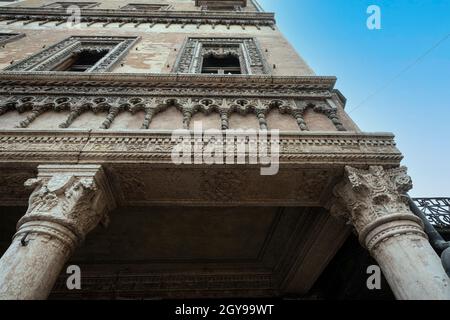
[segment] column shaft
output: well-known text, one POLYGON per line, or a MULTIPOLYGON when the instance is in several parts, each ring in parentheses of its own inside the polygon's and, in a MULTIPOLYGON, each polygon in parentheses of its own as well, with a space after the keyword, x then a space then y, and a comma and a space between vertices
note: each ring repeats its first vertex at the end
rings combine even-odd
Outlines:
POLYGON ((19 300, 41 300, 47 298, 64 265, 69 258, 72 252, 77 239, 64 239, 57 234, 68 234, 69 230, 60 230, 63 228, 55 224, 47 224, 47 230, 43 230, 43 223, 38 226, 30 224, 26 228, 31 232, 18 232, 14 238, 12 243, 6 252, 0 260, 0 300, 10 299, 19 300), (31 231, 32 229, 36 230, 40 229, 44 232, 39 232, 31 231))
POLYGON ((371 253, 379 264, 394 294, 398 299, 405 300, 435 300, 450 299, 450 291, 448 278, 443 268, 440 260, 425 237, 412 235, 408 235, 389 239, 381 244, 375 249, 371 253))
POLYGON ((21 300, 38 299, 44 299, 48 297, 63 267, 70 257, 76 247, 88 233, 107 217, 107 213, 116 205, 101 165, 40 165, 38 169, 38 178, 27 180, 26 185, 34 188, 29 200, 29 206, 27 212, 18 222, 18 230, 13 239, 12 243, 0 260, 0 299, 17 299, 21 300))

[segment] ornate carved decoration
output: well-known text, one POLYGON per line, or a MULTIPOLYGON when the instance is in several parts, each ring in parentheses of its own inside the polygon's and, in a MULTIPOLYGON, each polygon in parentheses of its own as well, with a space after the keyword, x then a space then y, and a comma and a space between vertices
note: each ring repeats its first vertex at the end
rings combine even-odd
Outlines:
POLYGON ((46 49, 7 67, 5 70, 12 71, 48 71, 75 53, 81 50, 98 51, 103 51, 107 50, 109 52, 98 63, 88 70, 90 72, 105 72, 111 69, 115 64, 134 44, 139 39, 136 37, 131 37, 77 36, 73 36, 53 45, 46 49))
MULTIPOLYGON (((56 130, 51 133, 31 130, 23 131, 4 131, 0 132, 0 159, 5 162, 18 162, 55 161, 61 163, 83 160, 92 163, 117 163, 133 161, 140 161, 172 164, 171 153, 176 142, 171 140, 171 132, 163 133, 130 131, 126 132, 80 130, 74 131, 56 130)), ((379 164, 390 166, 397 166, 401 162, 402 156, 395 146, 393 135, 377 135, 348 133, 324 134, 316 134, 308 132, 296 134, 280 134, 280 164, 327 164, 331 166, 379 164)))
POLYGON ((120 90, 120 94, 150 93, 163 92, 159 90, 171 90, 172 95, 205 95, 208 91, 209 95, 213 95, 212 90, 221 96, 228 95, 235 97, 239 90, 239 96, 244 95, 279 97, 293 96, 302 97, 308 96, 315 97, 326 97, 330 98, 336 94, 333 88, 336 81, 335 77, 306 76, 294 77, 276 77, 269 75, 247 76, 232 76, 197 74, 176 74, 96 73, 88 74, 84 73, 42 72, 0 72, 0 92, 20 92, 25 93, 40 92, 45 88, 46 92, 67 92, 73 94, 82 89, 85 93, 103 93, 114 94, 120 90), (70 76, 70 86, 66 83, 70 76))
MULTIPOLYGON (((102 129, 108 129, 120 111, 135 113, 141 109, 147 113, 141 128, 148 129, 154 115, 173 105, 183 113, 183 127, 189 129, 190 121, 193 115, 199 112, 207 114, 217 111, 221 116, 221 125, 223 129, 228 129, 228 117, 233 113, 246 114, 253 113, 258 119, 261 129, 269 129, 265 117, 270 110, 277 109, 281 112, 289 114, 296 119, 301 130, 307 130, 301 116, 307 106, 317 110, 317 105, 331 113, 333 110, 326 100, 295 101, 291 99, 262 99, 246 98, 238 99, 213 97, 209 98, 173 97, 160 97, 152 98, 144 96, 140 97, 133 96, 129 97, 109 96, 89 96, 85 94, 82 99, 73 95, 42 95, 38 96, 22 95, 17 95, 5 97, 0 96, 0 114, 14 109, 20 112, 32 109, 32 113, 17 126, 24 129, 40 115, 46 111, 58 112, 64 110, 70 111, 67 119, 58 126, 62 128, 68 128, 74 120, 79 115, 90 110, 94 112, 105 111, 109 113, 101 126, 102 129)), ((346 130, 341 126, 336 126, 340 130, 346 130)))
MULTIPOLYGON (((132 10, 112 9, 82 8, 81 22, 89 24, 98 23, 108 24, 114 22, 116 22, 122 25, 128 23, 141 24, 146 23, 153 27, 156 23, 169 24, 179 24, 184 25, 188 24, 200 26, 201 25, 223 25, 228 26, 232 25, 245 26, 265 26, 275 29, 275 19, 273 13, 257 12, 231 11, 210 11, 207 16, 201 11, 190 11, 184 12, 174 11, 132 10)), ((20 20, 39 21, 58 21, 58 23, 63 23, 67 22, 70 15, 65 9, 47 8, 25 7, 0 7, 0 17, 6 19, 16 21, 20 20)))
POLYGON ((336 200, 331 209, 332 214, 346 217, 359 233, 361 243, 371 250, 375 248, 383 241, 400 234, 415 234, 426 238, 421 220, 410 211, 405 195, 412 187, 411 179, 407 174, 407 169, 403 167, 385 170, 380 166, 373 166, 366 170, 357 169, 347 166, 345 170, 346 174, 343 182, 337 185, 334 190, 336 200))
POLYGON ((426 216, 429 221, 435 226, 440 229, 444 230, 448 230, 450 227, 450 198, 417 198, 413 199, 416 204, 426 216))
POLYGON ((199 180, 203 182, 200 186, 200 190, 203 197, 208 201, 220 202, 222 203, 234 201, 239 201, 242 190, 243 185, 242 176, 239 172, 230 170, 224 170, 212 174, 207 171, 203 171, 199 180))
POLYGON ((114 208, 114 201, 103 171, 100 165, 40 165, 38 169, 38 177, 26 181, 25 186, 35 189, 29 199, 29 205, 25 216, 20 219, 16 236, 31 233, 42 233, 53 236, 65 242, 72 247, 84 239, 85 235, 95 227, 100 221, 107 222, 107 212, 114 208))
POLYGON ((255 38, 188 38, 186 41, 174 67, 172 72, 183 73, 201 73, 203 57, 210 55, 220 56, 233 55, 239 57, 241 68, 243 74, 265 74, 269 73, 269 69, 257 42, 255 38))
POLYGON ((314 112, 321 113, 327 116, 332 122, 338 131, 346 131, 346 130, 339 118, 337 114, 337 107, 331 99, 327 99, 324 101, 320 101, 318 102, 302 100, 303 101, 296 101, 298 107, 295 114, 295 117, 299 126, 302 131, 308 130, 305 121, 304 123, 303 115, 307 108, 311 108, 314 112))

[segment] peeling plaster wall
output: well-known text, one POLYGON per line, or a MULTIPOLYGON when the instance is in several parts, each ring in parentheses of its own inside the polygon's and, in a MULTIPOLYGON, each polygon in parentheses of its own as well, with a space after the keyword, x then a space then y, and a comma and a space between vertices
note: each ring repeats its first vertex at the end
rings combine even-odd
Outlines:
POLYGON ((198 29, 193 25, 187 25, 183 30, 179 24, 168 27, 162 24, 157 24, 151 29, 148 24, 143 24, 135 28, 133 24, 127 24, 119 28, 117 22, 103 27, 98 23, 88 27, 84 22, 80 28, 69 28, 64 24, 55 27, 56 22, 52 22, 39 26, 37 21, 23 26, 23 22, 17 22, 7 25, 4 20, 0 24, 1 32, 12 33, 24 33, 25 37, 6 44, 0 48, 0 68, 4 69, 13 61, 24 59, 48 47, 61 41, 70 36, 137 36, 142 38, 115 67, 111 72, 158 73, 170 73, 178 55, 181 51, 184 40, 188 37, 255 37, 259 43, 263 54, 274 76, 300 76, 315 75, 310 68, 299 56, 288 42, 283 38, 278 30, 273 30, 268 27, 263 27, 258 31, 254 26, 247 26, 245 31, 239 26, 231 26, 229 31, 225 26, 217 26, 213 30, 211 26, 203 25, 198 29))

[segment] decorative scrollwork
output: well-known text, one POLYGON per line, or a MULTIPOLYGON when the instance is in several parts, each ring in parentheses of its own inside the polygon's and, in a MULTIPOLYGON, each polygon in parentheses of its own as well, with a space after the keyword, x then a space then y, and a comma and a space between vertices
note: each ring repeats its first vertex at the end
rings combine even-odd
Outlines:
POLYGON ((421 210, 432 224, 438 228, 443 229, 450 230, 450 198, 416 198, 413 199, 416 204, 421 210))

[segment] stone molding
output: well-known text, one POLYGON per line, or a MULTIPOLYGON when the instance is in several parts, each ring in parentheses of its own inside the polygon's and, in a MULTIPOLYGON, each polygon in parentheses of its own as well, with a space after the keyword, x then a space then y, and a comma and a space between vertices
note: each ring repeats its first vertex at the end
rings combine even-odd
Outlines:
MULTIPOLYGON (((235 89, 241 91, 245 89, 276 90, 280 90, 282 96, 284 90, 292 90, 292 93, 300 94, 305 90, 324 90, 333 91, 337 78, 333 76, 283 76, 261 75, 217 75, 195 74, 178 74, 170 73, 166 74, 132 73, 97 73, 93 72, 88 74, 84 73, 56 72, 40 72, 32 71, 28 72, 4 71, 0 71, 0 80, 1 88, 5 85, 13 85, 18 88, 25 85, 44 86, 67 87, 68 77, 70 77, 70 87, 80 87, 84 86, 97 87, 111 87, 110 92, 116 92, 117 86, 145 88, 163 88, 190 89, 201 88, 201 90, 219 89, 235 89)), ((256 94, 260 97, 260 92, 256 94)), ((240 94, 246 94, 245 91, 240 94)))
MULTIPOLYGON (((142 24, 147 23, 153 25, 157 23, 161 23, 169 25, 174 24, 179 24, 183 27, 188 24, 191 24, 199 26, 204 24, 211 25, 223 25, 228 26, 233 25, 244 26, 266 26, 275 29, 275 19, 273 13, 257 12, 229 11, 225 12, 209 11, 207 15, 202 11, 157 11, 135 10, 113 9, 81 9, 81 21, 89 24, 96 23, 103 23, 104 25, 115 22, 123 24, 128 23, 142 24)), ((48 22, 53 21, 66 22, 69 16, 65 9, 50 8, 22 7, 0 7, 0 17, 4 20, 25 20, 44 21, 48 22)))
POLYGON ((333 89, 335 78, 331 77, 322 77, 318 79, 311 77, 288 78, 264 76, 221 76, 189 74, 181 75, 176 74, 159 76, 154 74, 136 75, 130 76, 125 74, 103 73, 90 73, 82 76, 66 72, 0 72, 0 98, 3 102, 14 96, 27 96, 44 95, 61 97, 68 96, 90 96, 123 97, 127 99, 135 98, 152 98, 159 97, 176 98, 180 97, 193 98, 232 98, 236 100, 240 97, 244 98, 291 99, 332 99, 334 103, 344 108, 345 102, 337 91, 333 89), (70 78, 70 85, 66 80, 70 78))
MULTIPOLYGON (((91 130, 26 130, 14 129, 0 131, 0 161, 5 162, 27 162, 32 163, 48 161, 62 163, 71 163, 81 161, 89 161, 89 163, 127 163, 131 161, 144 161, 150 163, 172 164, 171 153, 176 142, 171 140, 171 131, 120 131, 122 132, 91 130)), ((311 166, 318 165, 339 166, 350 164, 358 166, 368 164, 377 165, 398 166, 403 157, 396 147, 393 135, 389 134, 337 133, 287 133, 280 134, 280 162, 285 165, 306 165, 311 166)))
POLYGON ((99 222, 107 223, 108 212, 115 207, 115 201, 101 165, 38 165, 38 177, 25 181, 25 186, 32 189, 26 214, 20 219, 17 226, 18 230, 15 237, 26 237, 33 234, 38 234, 55 238, 63 242, 72 249, 83 240, 87 233, 97 226, 99 222))
POLYGON ((334 188, 335 201, 331 208, 331 214, 349 219, 350 224, 354 226, 359 235, 360 242, 371 251, 384 241, 402 234, 413 234, 427 239, 423 226, 422 221, 410 211, 405 194, 412 188, 412 182, 405 167, 386 169, 380 166, 372 166, 367 170, 357 169, 346 165, 344 180, 334 188))
POLYGON ((99 275, 83 275, 83 291, 79 292, 68 292, 66 285, 66 277, 59 278, 50 297, 58 299, 69 296, 78 297, 81 295, 85 297, 88 292, 92 292, 94 297, 98 297, 103 295, 107 297, 114 291, 117 297, 141 297, 144 295, 148 297, 181 298, 192 297, 206 297, 215 298, 252 296, 259 297, 272 297, 278 293, 271 273, 255 272, 250 273, 224 272, 212 274, 203 273, 167 273, 153 272, 155 273, 134 275, 133 274, 97 276, 99 275))

